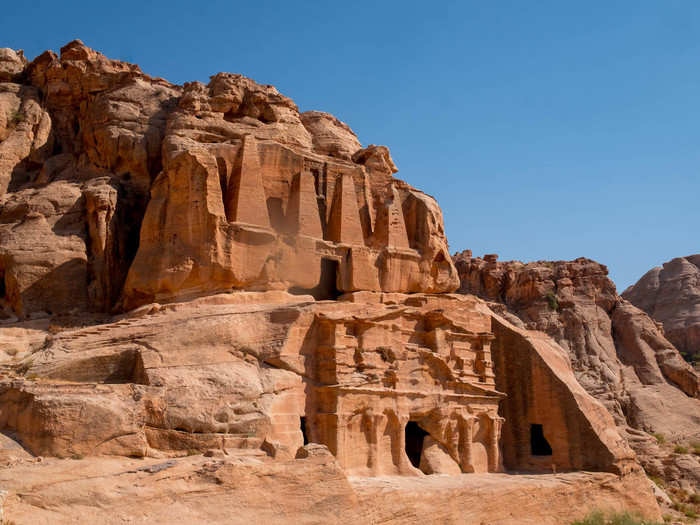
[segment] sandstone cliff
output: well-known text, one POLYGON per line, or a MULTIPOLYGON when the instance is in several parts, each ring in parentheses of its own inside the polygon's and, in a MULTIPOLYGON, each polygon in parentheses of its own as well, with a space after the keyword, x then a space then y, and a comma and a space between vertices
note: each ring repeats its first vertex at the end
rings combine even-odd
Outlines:
POLYGON ((130 308, 152 301, 237 288, 288 289, 321 295, 360 290, 428 292, 454 291, 459 280, 448 254, 440 209, 433 199, 392 176, 397 170, 386 146, 362 147, 349 127, 328 114, 317 112, 300 113, 294 103, 271 86, 263 86, 239 75, 219 73, 206 85, 194 81, 180 87, 142 73, 137 66, 109 59, 75 41, 62 48, 60 56, 48 51, 30 63, 8 48, 2 51, 0 98, 0 264, 5 312, 23 319, 37 311, 53 314, 84 310, 103 312, 130 308), (331 291, 318 288, 321 279, 338 281, 331 291))
POLYGON ((652 433, 684 446, 700 439, 700 378, 665 337, 663 331, 643 312, 618 295, 605 266, 585 258, 568 261, 522 263, 517 261, 500 262, 494 254, 479 258, 466 251, 454 256, 461 280, 460 292, 475 294, 491 302, 492 307, 520 326, 547 333, 568 352, 577 379, 586 390, 604 404, 615 419, 620 429, 640 455, 646 469, 651 473, 691 487, 697 487, 700 482, 700 463, 692 454, 671 455, 669 450, 658 447, 652 433))
POLYGON ((664 334, 689 361, 694 361, 700 364, 700 254, 676 258, 650 270, 635 284, 631 286, 622 293, 623 297, 642 310, 655 320, 663 324, 664 334))
MULTIPOLYGON (((135 519, 171 523, 175 514, 199 522, 245 522, 255 514, 273 522, 319 522, 319 516, 339 515, 337 522, 458 522, 466 511, 470 520, 497 523, 555 523, 599 506, 635 509, 657 519, 660 511, 633 451, 617 426, 637 414, 637 427, 657 424, 649 389, 694 402, 698 381, 662 337, 629 337, 626 365, 601 359, 590 378, 556 341, 503 310, 500 316, 474 295, 455 295, 460 276, 448 253, 441 210, 434 199, 393 176, 398 171, 386 146, 362 145, 348 125, 323 112, 300 112, 294 102, 272 87, 229 72, 180 86, 146 75, 136 65, 114 61, 74 40, 57 54, 47 51, 29 63, 20 52, 0 49, 0 460, 7 468, 0 481, 10 492, 5 504, 11 519, 24 523, 68 523, 80 516, 107 523, 135 519), (605 385, 608 377, 625 377, 601 393, 590 385, 605 385), (244 506, 231 517, 231 492, 244 506), (509 505, 526 508, 527 516, 509 510, 509 505), (193 496, 211 505, 190 505, 193 496), (269 494, 282 499, 270 508, 269 494)), ((618 327, 637 323, 637 311, 620 309, 618 327)), ((670 424, 679 437, 689 417, 680 409, 670 424)))

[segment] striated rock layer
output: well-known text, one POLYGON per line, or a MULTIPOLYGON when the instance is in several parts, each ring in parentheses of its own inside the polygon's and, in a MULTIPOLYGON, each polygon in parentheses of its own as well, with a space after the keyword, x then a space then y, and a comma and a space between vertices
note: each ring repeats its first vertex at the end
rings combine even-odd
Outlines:
POLYGON ((692 455, 670 455, 659 448, 651 434, 663 435, 666 439, 685 445, 700 438, 700 378, 665 337, 663 332, 645 313, 617 295, 614 283, 608 278, 606 266, 584 258, 568 261, 522 263, 517 261, 500 262, 494 254, 479 258, 466 251, 454 256, 461 280, 461 292, 475 294, 491 302, 491 306, 517 325, 546 333, 567 351, 577 379, 586 391, 602 402, 615 419, 618 426, 638 453, 648 471, 695 490, 700 486, 700 462, 692 455))
POLYGON ((700 253, 673 259, 649 271, 636 283, 624 291, 622 296, 636 306, 644 311, 653 319, 663 324, 664 334, 687 358, 700 362, 700 253))

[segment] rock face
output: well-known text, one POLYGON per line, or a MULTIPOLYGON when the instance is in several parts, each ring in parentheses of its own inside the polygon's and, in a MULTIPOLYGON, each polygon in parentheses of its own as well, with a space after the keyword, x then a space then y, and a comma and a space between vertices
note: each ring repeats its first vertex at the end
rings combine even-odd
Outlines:
POLYGON ((64 457, 103 454, 135 456, 179 455, 194 450, 262 447, 277 457, 292 457, 307 441, 327 445, 345 471, 354 475, 372 475, 471 472, 496 472, 502 470, 604 470, 623 474, 636 469, 633 453, 614 429, 612 418, 578 384, 561 349, 536 333, 523 332, 497 316, 475 298, 446 295, 411 295, 362 292, 346 296, 343 301, 298 303, 296 297, 282 292, 221 294, 184 303, 150 306, 137 314, 106 324, 60 331, 52 335, 0 385, 0 427, 12 433, 34 454, 64 457), (531 420, 541 426, 552 450, 538 459, 531 454, 531 420), (499 414, 499 401, 506 416, 503 441, 505 455, 501 457, 501 429, 505 420, 499 414), (533 408, 527 417, 516 416, 523 404, 533 408))
POLYGON ((673 259, 649 271, 635 284, 624 291, 622 296, 633 304, 647 313, 651 318, 663 324, 664 334, 673 345, 690 359, 700 360, 700 253, 673 259))
MULTIPOLYGON (((461 513, 440 490, 474 508, 472 519, 487 520, 488 502, 478 504, 472 490, 482 481, 517 506, 526 503, 541 524, 544 502, 559 497, 578 508, 552 504, 546 519, 576 514, 600 504, 636 509, 658 519, 658 509, 634 453, 613 420, 638 418, 637 428, 654 423, 650 388, 696 403, 698 380, 651 323, 643 338, 633 330, 648 320, 641 311, 616 308, 620 361, 597 359, 583 347, 573 360, 557 342, 571 346, 547 325, 528 326, 503 308, 497 313, 475 295, 454 295, 460 278, 447 250, 441 211, 435 200, 394 177, 397 169, 386 146, 362 146, 350 127, 324 112, 303 112, 274 88, 228 72, 180 87, 142 73, 136 65, 111 60, 74 40, 57 55, 47 51, 28 64, 20 52, 0 51, 0 284, 0 458, 8 468, 10 519, 51 522, 74 521, 76 509, 91 508, 95 493, 82 497, 81 484, 93 484, 91 470, 130 464, 135 457, 162 461, 125 472, 134 483, 172 468, 180 480, 165 490, 170 494, 200 493, 224 506, 220 485, 247 493, 241 516, 263 515, 258 494, 306 492, 303 499, 264 512, 272 522, 298 517, 307 504, 316 506, 319 515, 348 513, 346 522, 455 522, 461 513), (42 478, 37 456, 49 457, 46 472, 63 481, 69 470, 62 461, 85 461, 75 479, 30 501, 18 496, 40 488, 9 480, 42 478), (386 504, 370 479, 393 475, 397 504, 386 504), (548 473, 545 478, 499 476, 502 471, 548 473), (418 490, 431 494, 424 504, 406 504, 418 490), (602 394, 590 385, 606 385, 608 375, 618 380, 602 394), (307 489, 310 480, 325 484, 331 493, 307 489), (431 504, 451 507, 431 518, 431 504), (584 357, 595 374, 580 374, 584 357), (533 505, 529 500, 539 490, 544 500, 533 505), (202 453, 211 460, 186 460, 202 453)), ((529 518, 492 508, 493 523, 527 523, 529 518)), ((155 505, 157 516, 134 516, 131 507, 123 518, 172 522, 168 509, 155 505)), ((204 522, 226 520, 226 515, 185 510, 180 513, 204 522)), ((581 306, 592 311, 617 302, 602 294, 581 306)), ((124 503, 102 492, 98 500, 118 508, 124 503)), ((110 473, 105 486, 127 498, 110 473)), ((695 421, 692 410, 674 415, 678 422, 695 421)), ((605 279, 593 277, 585 293, 595 290, 605 279)), ((158 494, 157 483, 145 491, 144 502, 158 494)))
POLYGON ((501 263, 494 254, 477 259, 467 251, 453 256, 462 281, 460 292, 473 293, 491 302, 491 306, 516 325, 546 333, 567 351, 579 383, 605 406, 615 419, 619 428, 639 454, 647 470, 656 475, 667 473, 668 478, 697 485, 700 481, 700 464, 689 455, 690 467, 681 475, 670 463, 664 466, 663 461, 667 456, 646 433, 656 433, 676 442, 686 444, 700 438, 700 380, 697 373, 684 360, 658 327, 645 313, 617 295, 614 284, 607 276, 607 267, 583 258, 570 261, 523 263, 515 261, 501 263))
POLYGON ((25 461, 0 471, 0 484, 7 489, 6 518, 17 524, 48 525, 88 522, 113 525, 131 522, 168 525, 173 523, 243 525, 254 523, 283 524, 287 523, 348 525, 371 523, 407 524, 484 523, 495 525, 560 525, 583 517, 593 508, 625 510, 633 508, 656 520, 661 520, 645 478, 638 474, 622 478, 606 473, 573 473, 550 475, 471 474, 467 476, 428 476, 421 478, 390 477, 376 478, 347 478, 330 453, 295 459, 274 460, 253 450, 211 458, 198 455, 167 461, 161 459, 93 458, 65 460, 45 459, 40 463, 25 461))
POLYGON ((0 191, 8 240, 2 243, 1 270, 5 279, 5 298, 13 313, 22 318, 32 311, 65 312, 71 308, 40 290, 60 287, 58 294, 77 298, 71 306, 102 311, 132 308, 152 301, 232 289, 283 289, 327 299, 349 291, 440 292, 456 290, 459 281, 449 257, 439 208, 433 199, 393 177, 396 168, 386 147, 363 148, 349 127, 326 113, 312 112, 301 115, 294 103, 271 86, 262 86, 243 76, 219 73, 206 85, 196 82, 180 87, 142 73, 137 66, 111 60, 75 41, 62 48, 60 57, 48 51, 27 65, 21 56, 7 49, 0 55, 4 79, 17 81, 0 86, 0 191), (66 247, 49 253, 36 253, 35 245, 54 242, 66 247), (74 218, 69 232, 50 221, 68 215, 74 218), (41 206, 42 198, 60 193, 56 206, 41 206), (38 234, 47 222, 47 233, 38 234))

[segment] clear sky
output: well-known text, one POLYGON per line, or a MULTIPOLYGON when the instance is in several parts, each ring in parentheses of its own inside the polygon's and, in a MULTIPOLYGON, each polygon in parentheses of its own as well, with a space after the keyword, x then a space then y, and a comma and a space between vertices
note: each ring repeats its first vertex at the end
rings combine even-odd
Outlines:
POLYGON ((555 0, 431 2, 393 1, 153 1, 87 2, 35 0, 3 4, 0 20, 0 47, 23 48, 30 59, 46 49, 56 50, 75 37, 111 57, 138 63, 145 72, 179 83, 206 79, 218 71, 236 72, 275 86, 305 110, 327 110, 351 126, 363 144, 388 144, 403 179, 436 197, 443 210, 451 252, 469 248, 477 255, 497 252, 502 260, 557 260, 585 256, 607 264, 620 292, 655 265, 671 258, 700 252, 700 3, 695 0, 563 1, 555 0))

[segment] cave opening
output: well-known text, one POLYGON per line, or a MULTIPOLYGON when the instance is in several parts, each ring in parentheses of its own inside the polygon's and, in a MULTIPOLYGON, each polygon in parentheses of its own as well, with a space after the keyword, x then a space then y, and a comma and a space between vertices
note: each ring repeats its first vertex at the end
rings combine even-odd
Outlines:
POLYGON ((301 415, 300 420, 300 429, 302 433, 303 439, 303 445, 307 445, 309 442, 307 431, 306 421, 306 417, 301 415))
POLYGON ((534 456, 552 456, 552 449, 543 432, 543 426, 540 424, 530 424, 530 436, 531 454, 534 456))
POLYGON ((405 451, 411 463, 415 467, 419 469, 425 436, 430 435, 424 430, 414 421, 409 421, 405 428, 405 451))

